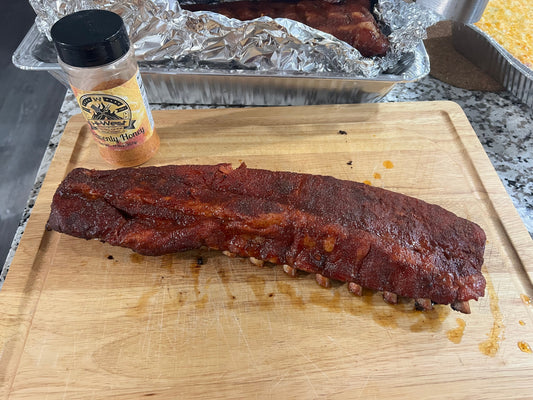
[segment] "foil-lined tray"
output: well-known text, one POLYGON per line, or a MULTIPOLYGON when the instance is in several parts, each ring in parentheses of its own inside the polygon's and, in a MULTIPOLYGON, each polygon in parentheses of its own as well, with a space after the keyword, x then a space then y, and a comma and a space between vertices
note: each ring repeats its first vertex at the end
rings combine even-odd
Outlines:
POLYGON ((530 107, 533 107, 533 70, 529 68, 518 60, 496 41, 490 36, 475 26, 468 24, 454 23, 452 26, 452 39, 455 49, 481 69, 486 72, 510 92, 530 107))
MULTIPOLYGON (((318 72, 308 73, 285 71, 270 71, 214 69, 204 70, 159 66, 140 62, 140 69, 150 102, 157 103, 239 105, 302 105, 376 102, 383 97, 397 84, 419 80, 428 74, 430 69, 429 58, 421 39, 413 52, 407 53, 393 69, 374 77, 355 76, 344 73, 318 72)), ((57 62, 56 52, 51 42, 33 25, 14 53, 12 59, 14 65, 23 70, 38 71, 47 71, 68 87, 67 78, 57 62)))

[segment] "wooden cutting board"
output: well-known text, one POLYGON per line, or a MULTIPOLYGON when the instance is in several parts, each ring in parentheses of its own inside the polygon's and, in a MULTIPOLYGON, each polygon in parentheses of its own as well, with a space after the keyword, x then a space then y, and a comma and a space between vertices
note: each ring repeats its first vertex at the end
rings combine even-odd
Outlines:
POLYGON ((145 257, 95 241, 87 241, 44 230, 53 193, 59 182, 74 166, 108 168, 100 159, 89 132, 79 115, 72 118, 67 126, 0 295, 0 378, 3 397, 51 399, 145 398, 183 399, 272 398, 276 399, 443 398, 525 398, 533 396, 533 354, 526 349, 533 344, 533 290, 533 243, 460 107, 450 102, 411 103, 172 111, 153 113, 162 142, 160 153, 148 164, 244 162, 250 167, 333 175, 337 178, 362 181, 436 203, 483 226, 488 236, 483 272, 487 279, 486 296, 471 303, 472 313, 466 316, 441 305, 428 312, 413 311, 413 302, 405 299, 395 306, 384 303, 380 293, 366 291, 361 299, 348 293, 346 284, 336 283, 329 290, 316 285, 312 275, 287 276, 279 266, 256 267, 244 259, 227 257, 215 251, 195 251, 159 257, 145 257))

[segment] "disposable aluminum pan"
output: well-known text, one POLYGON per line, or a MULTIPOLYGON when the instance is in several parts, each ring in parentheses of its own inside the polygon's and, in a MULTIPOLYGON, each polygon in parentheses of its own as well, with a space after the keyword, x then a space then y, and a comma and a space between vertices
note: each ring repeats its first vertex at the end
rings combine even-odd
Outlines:
MULTIPOLYGON (((376 102, 388 93, 396 84, 416 81, 427 75, 430 68, 428 55, 421 40, 414 52, 408 54, 393 70, 372 78, 352 76, 344 74, 316 73, 267 72, 244 70, 193 70, 145 65, 141 64, 140 69, 150 102, 155 103, 238 105, 301 105, 376 102)), ((12 58, 14 65, 23 70, 46 71, 66 85, 66 78, 56 60, 56 54, 52 44, 33 25, 15 52, 12 58)))
POLYGON ((473 25, 466 25, 459 23, 454 23, 452 29, 452 38, 455 49, 477 66, 486 72, 528 106, 533 107, 533 71, 518 60, 491 37, 473 25))

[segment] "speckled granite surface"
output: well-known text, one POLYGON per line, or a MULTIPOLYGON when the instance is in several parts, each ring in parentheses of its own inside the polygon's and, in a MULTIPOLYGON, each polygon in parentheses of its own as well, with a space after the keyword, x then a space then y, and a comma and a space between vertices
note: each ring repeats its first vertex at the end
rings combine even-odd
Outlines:
MULTIPOLYGON (((487 153, 529 232, 533 236, 533 110, 521 103, 513 96, 507 92, 496 93, 464 90, 455 87, 428 76, 420 81, 396 86, 381 102, 449 100, 458 103, 463 109, 487 153)), ((4 266, 0 275, 0 287, 3 282, 8 270, 43 181, 64 129, 71 116, 79 112, 78 107, 71 93, 68 92, 59 115, 27 205, 4 266)), ((152 105, 154 109, 211 108, 207 106, 163 105, 152 105)))

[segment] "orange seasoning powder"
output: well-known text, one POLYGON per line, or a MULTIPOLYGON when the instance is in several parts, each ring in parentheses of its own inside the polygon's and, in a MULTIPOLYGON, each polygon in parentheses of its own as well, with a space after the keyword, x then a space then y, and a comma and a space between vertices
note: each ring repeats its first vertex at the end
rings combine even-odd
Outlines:
POLYGON ((159 149, 159 138, 155 130, 153 119, 135 57, 122 18, 114 13, 102 10, 85 10, 68 15, 60 20, 52 27, 51 34, 58 53, 60 65, 67 74, 69 81, 82 113, 90 127, 103 159, 110 164, 123 167, 140 165, 150 159, 159 149))

